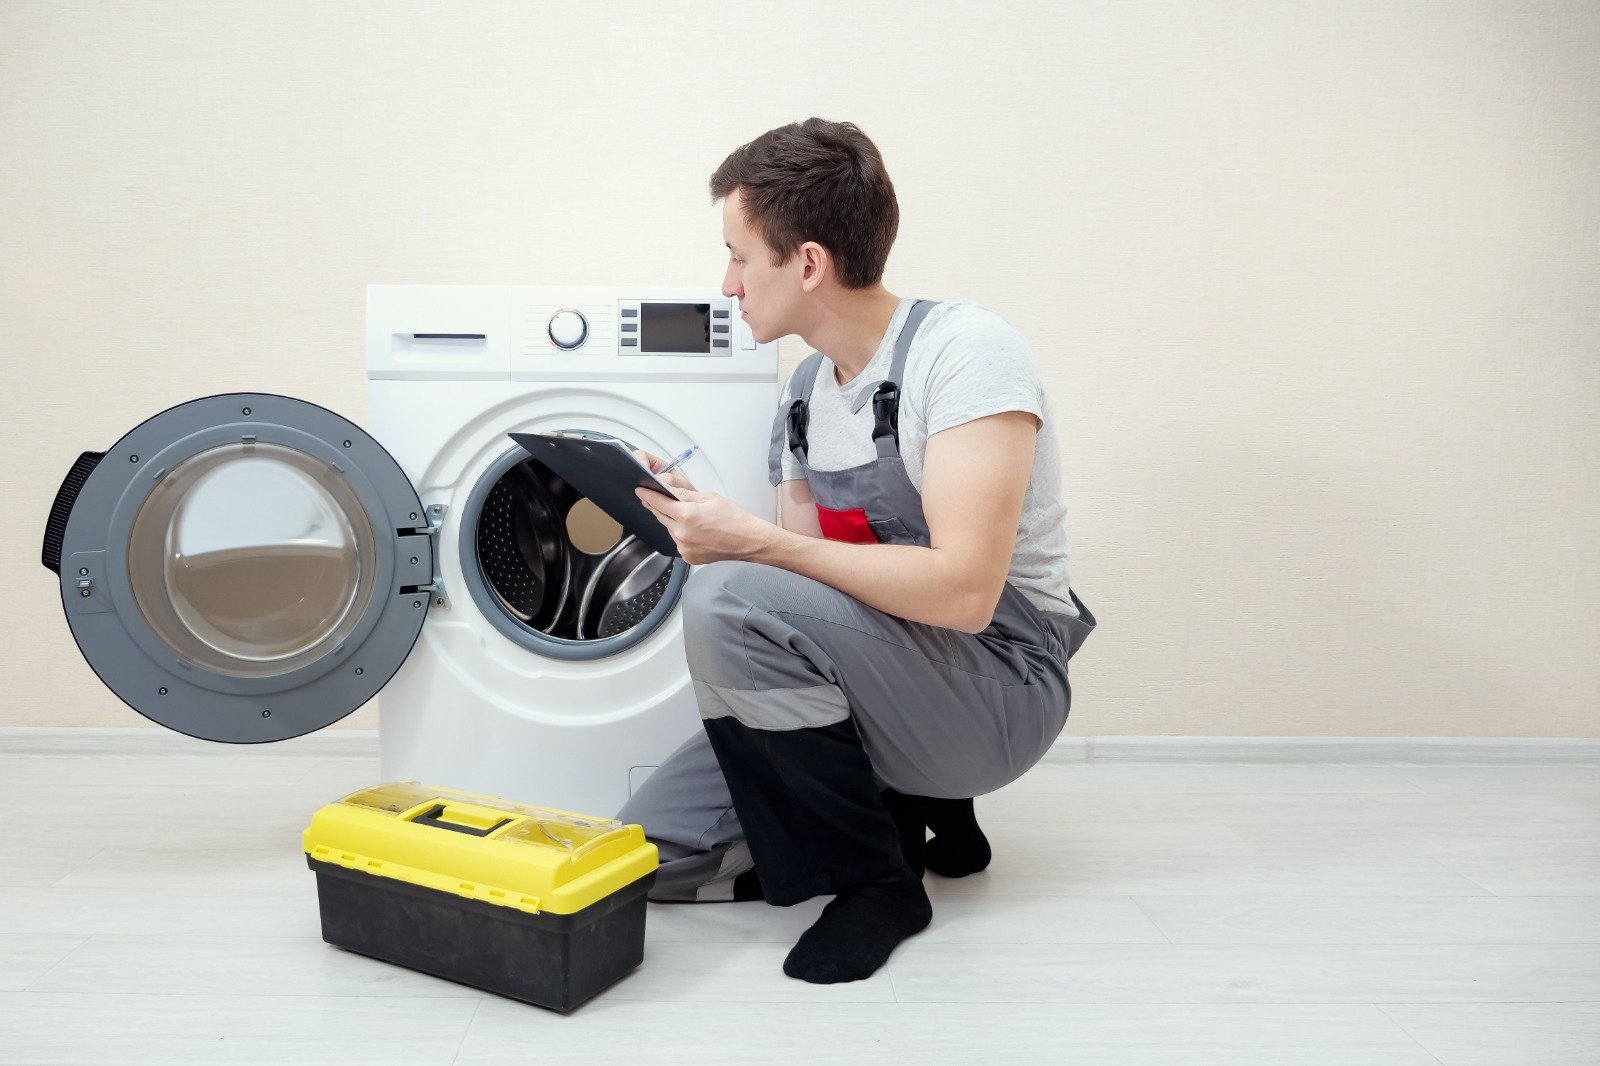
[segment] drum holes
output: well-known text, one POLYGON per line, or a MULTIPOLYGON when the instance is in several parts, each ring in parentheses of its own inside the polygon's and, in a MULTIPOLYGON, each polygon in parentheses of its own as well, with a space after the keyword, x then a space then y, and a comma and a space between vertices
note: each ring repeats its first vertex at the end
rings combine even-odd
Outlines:
POLYGON ((271 714, 271 710, 265 709, 261 713, 262 718, 270 718, 271 714))

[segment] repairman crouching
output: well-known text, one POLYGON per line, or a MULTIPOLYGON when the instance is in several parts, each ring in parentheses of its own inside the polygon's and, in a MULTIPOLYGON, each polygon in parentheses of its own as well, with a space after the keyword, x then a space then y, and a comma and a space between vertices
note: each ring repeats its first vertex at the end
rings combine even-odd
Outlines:
MULTIPOLYGON (((617 817, 642 825, 662 857, 652 900, 694 902, 759 899, 784 907, 827 893, 835 897, 787 955, 784 973, 816 984, 866 979, 933 916, 922 873, 964 877, 988 866, 990 847, 974 816, 972 799, 1016 780, 1042 757, 1062 730, 1070 706, 1068 662, 1096 623, 1070 586, 1059 455, 1048 396, 1028 341, 996 313, 974 304, 898 298, 880 281, 898 226, 897 198, 878 149, 855 125, 814 119, 772 130, 731 153, 709 180, 730 258, 722 292, 735 298, 760 343, 797 333, 815 351, 792 372, 774 419, 768 466, 780 498, 780 526, 764 521, 722 496, 696 490, 679 471, 664 474, 680 501, 643 489, 638 496, 669 530, 692 571, 681 598, 688 663, 704 727, 650 776, 617 817)), ((666 460, 640 452, 654 471, 666 460)))

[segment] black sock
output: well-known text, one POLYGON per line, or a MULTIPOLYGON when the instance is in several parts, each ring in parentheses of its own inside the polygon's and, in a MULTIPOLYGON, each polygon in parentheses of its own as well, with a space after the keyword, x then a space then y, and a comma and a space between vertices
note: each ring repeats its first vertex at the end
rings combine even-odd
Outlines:
POLYGON ((812 983, 827 984, 859 980, 869 977, 881 967, 897 945, 931 923, 932 909, 919 877, 906 868, 897 875, 841 891, 824 909, 820 917, 800 938, 783 963, 783 971, 788 976, 812 983))
MULTIPOLYGON (((926 869, 945 877, 958 878, 986 869, 992 857, 989 843, 977 823, 972 799, 942 799, 902 794, 890 788, 882 792, 883 800, 896 825, 903 855, 912 871, 920 878, 926 869), (929 828, 937 834, 931 841, 926 838, 929 828)), ((734 878, 734 901, 761 900, 765 898, 756 870, 752 869, 734 878)))
POLYGON ((993 858, 989 843, 976 821, 972 799, 943 799, 919 797, 922 814, 927 826, 935 835, 926 843, 925 856, 926 868, 942 876, 954 878, 962 877, 984 870, 993 858))
POLYGON ((911 868, 920 876, 925 869, 946 877, 956 878, 970 875, 986 868, 992 857, 989 843, 976 821, 972 798, 948 799, 903 794, 888 788, 882 794, 885 805, 895 821, 904 855, 911 868), (935 834, 932 840, 927 839, 928 829, 935 834))
POLYGON ((882 800, 894 821, 899 837, 902 854, 911 870, 920 878, 925 870, 926 836, 926 824, 921 804, 922 798, 903 794, 891 789, 885 789, 882 793, 882 800))
POLYGON ((733 900, 738 901, 764 900, 765 896, 756 869, 752 869, 736 876, 734 880, 734 889, 733 900))

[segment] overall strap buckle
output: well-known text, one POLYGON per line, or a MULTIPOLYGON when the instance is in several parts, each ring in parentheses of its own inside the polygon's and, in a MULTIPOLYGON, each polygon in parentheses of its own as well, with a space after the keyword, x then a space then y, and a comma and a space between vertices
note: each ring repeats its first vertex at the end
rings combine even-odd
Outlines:
POLYGON ((872 405, 874 420, 872 435, 874 441, 886 436, 892 436, 897 446, 899 442, 898 429, 898 416, 899 394, 898 386, 893 381, 885 381, 879 385, 872 398, 872 405))
POLYGON ((805 400, 795 399, 790 404, 787 416, 788 443, 791 450, 798 449, 805 451, 808 445, 807 432, 809 419, 808 406, 805 400))

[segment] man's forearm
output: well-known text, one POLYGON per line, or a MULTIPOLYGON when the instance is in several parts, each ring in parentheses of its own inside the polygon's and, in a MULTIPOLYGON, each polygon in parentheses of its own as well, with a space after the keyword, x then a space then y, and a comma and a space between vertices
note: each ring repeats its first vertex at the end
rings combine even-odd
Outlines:
POLYGON ((966 577, 946 552, 912 545, 852 544, 805 535, 774 525, 767 541, 749 560, 786 569, 816 579, 880 611, 914 621, 973 633, 987 625, 995 604, 982 604, 979 591, 967 588, 966 577))

